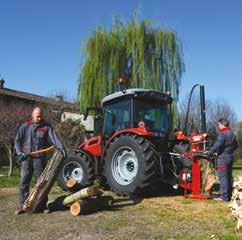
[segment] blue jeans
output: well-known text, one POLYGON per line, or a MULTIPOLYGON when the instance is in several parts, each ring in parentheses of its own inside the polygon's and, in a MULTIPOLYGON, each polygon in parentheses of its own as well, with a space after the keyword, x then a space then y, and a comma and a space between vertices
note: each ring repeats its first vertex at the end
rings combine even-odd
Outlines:
POLYGON ((221 155, 223 156, 219 156, 217 162, 217 167, 218 175, 220 183, 220 198, 221 198, 225 201, 229 201, 231 197, 232 193, 233 181, 232 173, 233 157, 232 155, 221 155))

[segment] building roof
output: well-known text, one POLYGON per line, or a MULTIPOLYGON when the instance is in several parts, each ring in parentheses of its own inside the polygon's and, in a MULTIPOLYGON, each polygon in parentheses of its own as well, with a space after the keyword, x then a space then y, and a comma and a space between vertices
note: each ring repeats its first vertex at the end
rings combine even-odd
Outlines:
POLYGON ((64 109, 73 112, 80 112, 79 107, 77 104, 72 103, 61 100, 58 100, 54 98, 46 97, 29 93, 24 92, 2 87, 1 89, 0 87, 0 96, 6 96, 13 97, 25 100, 30 101, 47 104, 52 106, 55 107, 64 107, 64 109))

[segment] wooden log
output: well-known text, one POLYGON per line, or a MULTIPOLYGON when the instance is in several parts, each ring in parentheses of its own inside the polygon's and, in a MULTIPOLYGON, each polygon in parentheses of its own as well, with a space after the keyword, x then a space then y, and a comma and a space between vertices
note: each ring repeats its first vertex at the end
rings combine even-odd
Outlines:
POLYGON ((112 206, 114 202, 114 198, 111 196, 98 196, 100 197, 92 198, 87 199, 89 204, 89 205, 93 206, 91 205, 95 205, 100 209, 104 209, 108 208, 112 206))
POLYGON ((80 200, 75 202, 71 205, 70 210, 72 216, 77 216, 81 214, 82 211, 83 213, 84 203, 85 200, 80 200))
POLYGON ((25 202, 23 206, 23 209, 27 212, 37 212, 43 210, 45 202, 46 202, 48 194, 53 186, 54 182, 59 170, 59 168, 63 158, 62 153, 58 150, 56 150, 53 155, 51 159, 48 162, 43 172, 39 178, 34 188, 25 202))
POLYGON ((51 212, 56 211, 61 211, 69 209, 68 206, 64 206, 63 203, 64 199, 68 196, 66 195, 61 196, 57 197, 54 201, 48 203, 48 208, 51 212))
POLYGON ((77 181, 75 179, 71 178, 69 179, 68 180, 66 184, 66 186, 70 189, 74 187, 77 183, 77 181))
POLYGON ((70 210, 72 216, 77 216, 82 214, 86 214, 96 212, 101 210, 110 208, 113 204, 114 200, 113 197, 109 196, 101 196, 103 197, 92 198, 82 199, 75 202, 71 205, 70 210))
POLYGON ((66 197, 63 202, 64 205, 68 205, 73 203, 81 199, 83 199, 89 197, 97 196, 102 194, 103 192, 100 188, 92 187, 86 187, 88 188, 81 189, 81 190, 66 197))

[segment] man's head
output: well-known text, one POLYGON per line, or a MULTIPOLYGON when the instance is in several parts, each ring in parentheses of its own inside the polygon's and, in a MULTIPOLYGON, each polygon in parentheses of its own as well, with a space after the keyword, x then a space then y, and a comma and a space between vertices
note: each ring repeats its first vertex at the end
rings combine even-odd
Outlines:
POLYGON ((32 113, 32 119, 34 123, 40 123, 42 120, 42 112, 40 108, 38 107, 34 108, 34 109, 32 113))
POLYGON ((229 121, 228 120, 224 118, 220 118, 218 122, 218 127, 220 130, 224 128, 229 127, 229 121))

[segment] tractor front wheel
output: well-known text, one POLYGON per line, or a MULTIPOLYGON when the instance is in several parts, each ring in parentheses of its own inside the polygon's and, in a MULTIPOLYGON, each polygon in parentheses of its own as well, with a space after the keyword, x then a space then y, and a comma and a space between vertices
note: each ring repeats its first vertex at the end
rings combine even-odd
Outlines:
POLYGON ((77 188, 79 189, 92 185, 94 180, 94 171, 93 162, 91 158, 87 154, 81 153, 77 153, 79 154, 74 154, 70 155, 65 159, 60 168, 59 173, 57 177, 57 181, 60 187, 65 191, 69 190, 68 189, 66 185, 67 181, 71 178, 75 180, 77 182, 77 186, 75 186, 75 190, 77 188))
POLYGON ((105 163, 105 167, 104 167, 107 183, 113 191, 120 195, 135 196, 144 194, 157 178, 157 173, 155 167, 155 155, 151 147, 151 143, 146 139, 142 137, 135 135, 130 134, 128 135, 121 135, 115 138, 113 142, 111 142, 106 152, 105 163))

